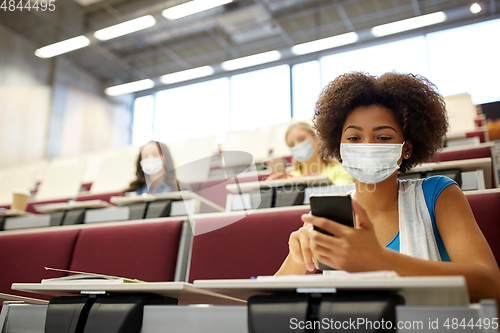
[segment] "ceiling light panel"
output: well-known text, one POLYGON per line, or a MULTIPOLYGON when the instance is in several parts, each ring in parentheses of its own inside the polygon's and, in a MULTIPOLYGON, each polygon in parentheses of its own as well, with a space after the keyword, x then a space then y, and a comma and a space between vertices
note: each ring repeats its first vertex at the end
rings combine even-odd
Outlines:
POLYGON ((138 18, 115 25, 99 30, 94 33, 94 37, 99 40, 103 41, 112 39, 121 36, 145 29, 154 26, 156 22, 155 18, 151 15, 147 15, 138 18))
POLYGON ((446 21, 447 17, 443 11, 434 13, 403 20, 381 25, 372 28, 372 34, 376 37, 380 37, 384 36, 398 33, 440 23, 446 21))
POLYGON ((174 20, 207 10, 226 4, 232 2, 232 0, 193 0, 164 10, 161 15, 170 20, 174 20))
POLYGON ((88 38, 84 36, 79 36, 70 39, 53 44, 40 48, 35 51, 35 55, 41 58, 50 58, 62 54, 78 49, 88 46, 90 42, 88 38))

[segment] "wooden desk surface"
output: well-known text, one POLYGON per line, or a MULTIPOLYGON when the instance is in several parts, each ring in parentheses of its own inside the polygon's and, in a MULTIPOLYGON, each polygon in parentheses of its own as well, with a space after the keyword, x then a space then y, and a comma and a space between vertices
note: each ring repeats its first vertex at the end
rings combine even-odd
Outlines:
POLYGON ((15 290, 55 296, 75 296, 84 293, 103 291, 111 293, 151 293, 163 296, 177 298, 180 304, 186 305, 191 304, 237 305, 242 305, 246 304, 246 300, 244 300, 221 294, 216 293, 205 289, 196 288, 191 284, 183 282, 152 282, 148 283, 134 283, 112 284, 101 283, 101 284, 94 283, 90 284, 52 284, 30 283, 12 283, 12 289, 15 290))

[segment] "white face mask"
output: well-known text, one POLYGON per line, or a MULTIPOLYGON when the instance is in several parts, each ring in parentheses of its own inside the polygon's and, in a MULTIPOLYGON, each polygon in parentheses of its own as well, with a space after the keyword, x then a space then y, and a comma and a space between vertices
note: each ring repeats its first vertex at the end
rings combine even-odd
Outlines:
POLYGON ((399 169, 398 161, 402 154, 403 144, 381 144, 341 143, 340 148, 340 152, 343 168, 354 178, 360 182, 374 184, 382 181, 386 179, 397 170, 399 169))
POLYGON ((160 158, 149 158, 151 159, 147 159, 140 161, 140 164, 145 174, 152 175, 156 173, 161 170, 163 166, 162 161, 160 158))
POLYGON ((291 148, 291 152, 293 156, 297 161, 301 162, 305 162, 309 160, 312 156, 314 152, 312 141, 313 140, 309 139, 297 144, 291 148))

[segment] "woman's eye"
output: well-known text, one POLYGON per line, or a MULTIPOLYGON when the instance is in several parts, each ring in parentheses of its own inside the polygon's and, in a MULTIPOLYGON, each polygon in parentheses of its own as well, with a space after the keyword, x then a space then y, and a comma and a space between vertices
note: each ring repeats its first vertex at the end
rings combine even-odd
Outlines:
POLYGON ((378 139, 382 141, 386 141, 391 139, 391 137, 379 137, 378 139))
POLYGON ((350 137, 346 139, 349 141, 354 142, 358 140, 358 138, 356 137, 350 137))

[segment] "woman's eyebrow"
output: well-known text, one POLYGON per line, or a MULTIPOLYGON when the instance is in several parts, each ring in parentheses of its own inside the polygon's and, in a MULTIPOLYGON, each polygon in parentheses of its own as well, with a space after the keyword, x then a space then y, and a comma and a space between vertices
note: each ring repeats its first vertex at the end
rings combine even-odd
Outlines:
MULTIPOLYGON (((390 129, 396 132, 397 134, 397 131, 392 127, 387 125, 383 125, 383 126, 374 127, 372 130, 372 131, 376 131, 384 129, 390 129)), ((359 131, 363 131, 363 129, 361 127, 353 125, 349 125, 344 129, 344 133, 347 129, 352 128, 359 131)))
POLYGON ((386 126, 379 126, 372 129, 374 131, 376 131, 384 129, 391 129, 397 133, 397 132, 393 127, 385 125, 386 126))
POLYGON ((351 126, 347 126, 344 130, 344 133, 347 129, 351 128, 355 129, 359 131, 363 131, 363 129, 361 127, 353 125, 349 125, 351 126))

